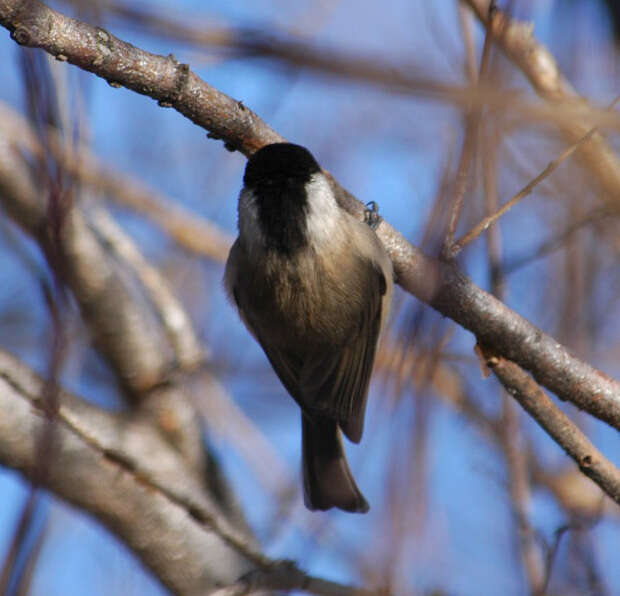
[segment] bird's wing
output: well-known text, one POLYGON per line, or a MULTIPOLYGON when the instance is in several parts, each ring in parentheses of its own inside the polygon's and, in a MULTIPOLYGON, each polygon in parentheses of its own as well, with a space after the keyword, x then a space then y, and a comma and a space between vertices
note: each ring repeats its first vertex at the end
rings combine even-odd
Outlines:
POLYGON ((387 285, 383 273, 369 261, 363 269, 368 273, 363 277, 360 289, 364 298, 362 301, 363 307, 359 313, 356 325, 352 327, 348 342, 340 346, 321 346, 316 352, 305 359, 301 370, 299 383, 303 391, 304 404, 311 414, 313 410, 337 419, 342 430, 349 439, 356 443, 360 441, 362 436, 367 395, 378 339, 381 329, 382 299, 386 292, 387 285))
MULTIPOLYGON (((226 267, 224 280, 227 291, 230 297, 236 304, 240 317, 250 332, 262 347, 276 373, 287 390, 303 409, 303 402, 299 387, 299 373, 301 366, 301 360, 291 351, 278 349, 274 347, 268 347, 274 342, 268 342, 260 317, 255 314, 256 309, 254 304, 246 304, 241 301, 242 294, 246 296, 251 300, 252 295, 251 288, 243 293, 239 291, 239 286, 243 284, 252 284, 252 280, 244 279, 238 275, 241 263, 247 257, 243 248, 237 238, 230 252, 226 267)), ((243 270, 252 270, 250 263, 243 270)))
POLYGON ((241 303, 241 295, 252 297, 251 290, 247 292, 238 292, 238 285, 251 282, 235 277, 236 262, 244 257, 242 248, 235 245, 231 251, 225 279, 228 290, 238 307, 241 318, 262 347, 276 373, 287 390, 311 420, 314 413, 336 419, 346 436, 353 442, 359 442, 362 436, 367 395, 382 318, 382 299, 386 293, 387 283, 382 271, 369 260, 363 259, 356 270, 360 309, 355 323, 350 326, 350 334, 345 342, 339 346, 320 342, 313 345, 289 346, 277 346, 266 336, 267 332, 254 304, 241 303))

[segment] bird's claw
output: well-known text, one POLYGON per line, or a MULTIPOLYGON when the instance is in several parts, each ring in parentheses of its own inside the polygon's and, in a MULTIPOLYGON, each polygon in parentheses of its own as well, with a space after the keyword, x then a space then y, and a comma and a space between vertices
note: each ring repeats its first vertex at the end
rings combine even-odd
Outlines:
POLYGON ((382 218, 379 214, 379 209, 378 205, 375 201, 371 201, 366 204, 366 208, 364 212, 364 220, 367 225, 374 231, 376 230, 382 218))

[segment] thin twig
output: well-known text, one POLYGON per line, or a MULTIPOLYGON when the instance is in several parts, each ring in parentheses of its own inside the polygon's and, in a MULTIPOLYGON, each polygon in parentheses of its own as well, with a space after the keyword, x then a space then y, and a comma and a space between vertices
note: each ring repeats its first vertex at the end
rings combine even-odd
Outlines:
POLYGON ((581 529, 580 525, 578 525, 574 524, 565 524, 559 527, 554 533, 554 539, 552 544, 548 547, 546 556, 544 581, 539 591, 534 596, 544 596, 547 592, 552 573, 553 567, 559 548, 561 540, 566 533, 571 530, 581 529))
POLYGON ((204 256, 219 262, 224 262, 232 244, 233 238, 207 219, 174 203, 171 197, 162 196, 161 192, 149 187, 134 177, 104 164, 91 153, 89 147, 81 144, 77 149, 68 145, 55 130, 48 130, 49 147, 44 149, 28 122, 17 112, 5 103, 0 102, 0 129, 15 146, 37 157, 42 156, 46 150, 50 150, 56 160, 75 180, 101 193, 118 204, 127 207, 140 213, 160 227, 180 246, 187 251, 204 256))
MULTIPOLYGON (((450 255, 452 258, 471 242, 477 238, 509 210, 520 201, 531 193, 536 186, 545 179, 553 172, 569 157, 597 132, 598 128, 595 127, 590 130, 574 144, 569 147, 557 158, 549 163, 542 172, 527 184, 506 203, 494 213, 484 218, 475 226, 452 245, 450 255)), ((614 101, 613 106, 620 98, 620 97, 614 101)))
POLYGON ((543 242, 535 249, 528 254, 515 257, 507 261, 504 266, 505 273, 508 275, 525 266, 556 251, 561 249, 565 244, 575 233, 588 226, 599 223, 613 216, 606 207, 602 206, 586 215, 586 216, 570 224, 564 229, 549 239, 543 242))
MULTIPOLYGON (((520 21, 503 11, 499 10, 496 18, 491 23, 488 19, 489 0, 463 0, 468 4, 484 26, 493 31, 497 44, 504 52, 523 72, 538 95, 546 100, 546 107, 555 110, 562 110, 569 106, 576 110, 574 118, 565 119, 557 125, 570 143, 575 143, 590 129, 598 124, 589 119, 586 113, 589 109, 589 103, 577 94, 569 82, 560 70, 552 53, 534 37, 532 23, 520 21), (579 110, 584 110, 580 116, 579 110)), ((620 161, 615 151, 601 134, 594 134, 577 155, 603 191, 600 195, 607 205, 617 210, 620 204, 620 161)))
MULTIPOLYGON (((529 584, 531 593, 535 593, 543 583, 541 555, 535 540, 535 533, 532 527, 529 514, 530 494, 529 464, 527 453, 524 449, 519 415, 514 401, 501 390, 502 410, 500 429, 500 446, 504 452, 509 482, 509 490, 516 519, 514 526, 517 536, 521 558, 529 584)), ((496 132, 489 130, 491 121, 487 120, 483 138, 484 147, 483 172, 485 207, 487 213, 492 213, 497 209, 498 201, 497 174, 497 147, 501 139, 496 132)), ((486 238, 491 290, 494 296, 505 302, 507 289, 502 264, 502 239, 500 226, 491 228, 486 238)))
POLYGON ((463 37, 463 42, 465 50, 465 72, 468 80, 472 85, 476 83, 478 77, 478 73, 476 63, 476 49, 474 41, 472 28, 473 22, 472 11, 461 1, 459 1, 458 10, 460 26, 463 37))
MULTIPOLYGON (((480 105, 472 109, 466 117, 464 140, 455 178, 452 200, 452 206, 441 253, 443 258, 447 260, 452 258, 456 255, 452 249, 457 227, 463 207, 465 196, 471 176, 472 164, 475 158, 477 145, 479 128, 484 106, 480 105)), ((489 28, 485 36, 478 78, 472 84, 477 85, 486 83, 492 36, 489 28)), ((491 2, 489 6, 489 19, 492 19, 496 9, 495 2, 491 2)))

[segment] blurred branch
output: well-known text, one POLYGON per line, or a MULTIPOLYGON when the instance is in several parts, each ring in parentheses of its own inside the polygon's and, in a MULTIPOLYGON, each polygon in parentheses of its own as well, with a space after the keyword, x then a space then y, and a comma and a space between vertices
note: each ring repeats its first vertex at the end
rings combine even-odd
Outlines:
MULTIPOLYGON (((170 367, 169 354, 161 348, 166 342, 151 318, 147 309, 141 308, 140 300, 135 300, 111 263, 84 215, 77 209, 71 209, 62 228, 63 272, 64 282, 70 286, 93 336, 94 342, 110 362, 124 385, 136 393, 154 386, 165 376, 170 367)), ((40 242, 45 240, 47 214, 45 205, 25 163, 4 139, 0 137, 0 201, 7 212, 23 229, 40 242)))
POLYGON ((572 236, 587 226, 611 220, 614 216, 608 211, 606 207, 603 206, 590 212, 586 216, 571 223, 547 240, 541 243, 538 247, 527 254, 520 256, 513 257, 504 264, 504 269, 507 276, 520 268, 563 248, 572 236))
MULTIPOLYGON (((197 471, 204 472, 200 423, 191 404, 181 391, 173 391, 174 397, 158 389, 177 371, 191 371, 203 358, 201 348, 188 317, 159 274, 147 264, 121 230, 95 210, 91 214, 75 204, 68 212, 60 233, 61 275, 75 297, 95 344, 130 395, 142 404, 144 413, 153 412, 158 423, 165 418, 168 428, 171 420, 176 420, 174 436, 175 443, 195 465, 197 471), (157 414, 158 409, 167 413, 164 418, 157 414), (113 247, 117 254, 111 256, 113 247)), ((38 188, 25 161, 4 137, 0 137, 0 202, 14 221, 41 244, 45 242, 48 220, 45 202, 40 199, 38 188)))
MULTIPOLYGON (((36 509, 40 501, 39 489, 47 484, 50 467, 49 463, 56 457, 57 444, 56 439, 57 424, 60 402, 60 378, 66 358, 69 343, 68 334, 69 323, 68 310, 68 296, 59 277, 60 264, 56 262, 56 268, 51 271, 52 278, 51 283, 40 279, 42 291, 51 321, 52 336, 47 356, 47 368, 45 381, 41 385, 41 392, 39 396, 40 407, 45 419, 41 432, 37 437, 37 464, 31 474, 30 493, 21 513, 0 577, 0 594, 7 594, 12 583, 21 584, 18 561, 27 551, 27 536, 32 530, 36 509)), ((50 218, 55 217, 57 224, 49 235, 47 252, 49 260, 54 260, 54 255, 58 255, 59 233, 64 215, 62 205, 64 197, 61 188, 49 186, 47 201, 50 218)), ((26 553, 26 567, 35 564, 26 553)))
MULTIPOLYGON (((45 485, 60 497, 94 515, 129 546, 168 588, 177 594, 200 594, 210 592, 223 585, 235 586, 235 590, 221 593, 239 594, 248 593, 249 589, 297 589, 317 595, 369 596, 378 592, 347 586, 306 575, 292 563, 270 560, 257 550, 251 537, 241 533, 230 525, 225 514, 206 496, 203 485, 193 480, 193 473, 169 442, 147 421, 105 411, 61 390, 56 430, 57 455, 48 461, 45 485)), ((0 462, 29 476, 34 474, 40 461, 36 442, 46 422, 41 412, 45 404, 41 398, 42 381, 18 360, 6 352, 0 352, 0 462)))
MULTIPOLYGON (((548 106, 524 101, 511 90, 503 92, 492 86, 482 86, 478 89, 448 85, 439 81, 410 73, 420 69, 410 64, 396 64, 377 60, 375 56, 360 57, 354 54, 348 54, 334 48, 326 49, 296 38, 290 32, 282 31, 267 35, 264 29, 243 27, 215 26, 207 20, 198 24, 191 24, 175 19, 151 6, 146 10, 111 0, 97 0, 96 7, 122 19, 123 24, 153 35, 208 49, 219 48, 234 57, 263 58, 273 60, 298 69, 306 69, 343 79, 361 81, 396 92, 435 98, 453 103, 463 108, 486 105, 500 110, 508 108, 531 119, 559 123, 571 122, 578 118, 594 119, 591 125, 607 126, 618 130, 620 123, 618 118, 591 107, 578 106, 548 106)), ((84 6, 84 0, 64 0, 66 4, 84 6)), ((191 14, 186 21, 195 20, 196 14, 191 14)))
POLYGON ((136 274, 147 291, 172 346, 175 358, 175 362, 181 370, 189 371, 205 360, 205 355, 193 328, 192 324, 187 313, 156 268, 149 264, 132 242, 103 208, 94 208, 90 213, 92 225, 103 241, 118 258, 126 262, 136 274))
POLYGON ((450 253, 454 256, 470 243, 495 224, 500 217, 501 217, 522 199, 531 194, 535 187, 552 173, 562 162, 573 154, 583 142, 587 141, 595 132, 596 128, 592 129, 576 143, 567 148, 559 157, 548 163, 544 170, 529 182, 508 201, 501 206, 498 210, 482 219, 478 224, 454 243, 451 247, 450 253))
MULTIPOLYGON (((212 88, 193 73, 186 64, 181 64, 171 55, 164 57, 145 52, 115 37, 101 27, 93 27, 52 10, 37 0, 29 0, 26 5, 18 0, 1 0, 0 5, 0 23, 10 30, 17 43, 31 47, 41 47, 61 61, 68 61, 107 80, 112 87, 123 86, 155 99, 164 107, 174 107, 196 124, 210 131, 211 138, 224 139, 228 147, 250 154, 262 146, 254 135, 247 135, 247 131, 260 129, 268 143, 283 140, 280 135, 261 122, 260 118, 241 103, 212 88), (49 29, 40 26, 43 22, 53 24, 49 29)), ((421 76, 411 76, 412 66, 378 62, 371 57, 363 58, 342 54, 333 50, 325 51, 303 42, 282 40, 267 36, 261 31, 228 29, 211 33, 203 28, 194 28, 198 33, 230 45, 249 44, 251 50, 241 53, 280 59, 299 68, 311 68, 326 73, 379 85, 396 92, 440 99, 468 109, 481 104, 500 110, 510 110, 531 120, 561 124, 585 118, 591 125, 620 130, 620 116, 591 106, 575 105, 550 106, 525 100, 513 90, 502 91, 488 85, 475 88, 451 85, 421 76), (264 40, 255 48, 256 40, 264 40)))
POLYGON ((308 593, 323 596, 378 596, 382 592, 375 590, 370 590, 344 585, 308 575, 298 569, 291 561, 283 561, 266 570, 260 570, 251 573, 234 584, 215 591, 211 596, 242 596, 259 592, 264 590, 293 591, 297 593, 308 593))
MULTIPOLYGON (((67 172, 82 183, 103 193, 118 204, 135 210, 159 226, 184 249, 220 262, 225 261, 233 239, 217 226, 196 214, 182 208, 132 176, 124 174, 103 164, 93 156, 87 146, 81 144, 77 149, 69 146, 63 141, 55 130, 49 130, 49 146, 55 158, 67 172)), ((28 122, 19 113, 0 101, 0 131, 17 147, 39 157, 43 155, 45 150, 41 145, 28 122)))
MULTIPOLYGON (((528 452, 524 449, 523 431, 520 417, 515 403, 504 391, 500 391, 502 406, 501 422, 499 426, 499 437, 507 468, 509 491, 516 520, 514 527, 522 561, 531 593, 537 595, 544 581, 541 551, 530 519, 531 493, 528 452)), ((497 160, 497 152, 500 142, 500 132, 492 126, 491 121, 486 121, 482 136, 484 160, 483 165, 484 198, 485 210, 487 214, 497 211, 499 202, 497 160)), ((503 266, 503 240, 500 226, 495 226, 488 231, 486 239, 488 270, 492 295, 505 302, 507 291, 503 266)), ((493 10, 497 8, 492 4, 493 10)))
POLYGON ((5 556, 0 574, 0 594, 9 594, 9 588, 15 580, 14 576, 17 565, 17 561, 20 555, 25 543, 27 533, 30 528, 39 496, 35 487, 31 487, 29 495, 23 506, 19 516, 19 520, 12 536, 7 554, 5 556))
POLYGON ((281 497, 293 492, 297 495, 298 489, 295 475, 291 471, 273 445, 234 401, 225 391, 221 384, 214 382, 212 375, 204 375, 199 380, 200 391, 194 392, 193 397, 199 411, 205 419, 208 431, 234 447, 255 472, 257 480, 274 496, 281 497))
MULTIPOLYGON (((25 3, 14 0, 0 0, 0 22, 11 31, 12 37, 23 45, 38 47, 109 80, 174 106, 193 121, 211 131, 211 136, 224 139, 228 147, 237 149, 248 155, 265 144, 285 140, 248 108, 200 80, 186 65, 181 65, 171 58, 150 54, 116 38, 107 32, 62 15, 36 0, 25 3)), ((530 371, 539 382, 564 399, 620 429, 620 384, 572 355, 560 344, 475 285, 455 268, 427 257, 384 220, 376 231, 390 254, 401 286, 475 334, 479 341, 530 371)), ((364 205, 333 181, 341 206, 361 219, 364 205)))
MULTIPOLYGON (((58 228, 57 259, 49 265, 57 271, 74 295, 96 345, 130 395, 137 399, 132 414, 165 434, 169 444, 184 460, 185 470, 198 483, 205 494, 212 495, 232 522, 244 527, 244 521, 221 476, 214 474, 216 463, 206 465, 201 423, 194 407, 173 373, 191 371, 204 356, 188 316, 155 269, 144 260, 127 236, 98 209, 87 210, 81 202, 74 201, 58 228)), ((37 183, 23 156, 0 136, 0 200, 9 215, 45 249, 51 225, 45 202, 40 195, 45 186, 37 183)), ((34 155, 46 163, 56 165, 50 152, 43 155, 34 155)), ((155 450, 149 456, 160 457, 155 450)))
POLYGON ((533 461, 532 472, 532 479, 535 484, 548 490, 563 508, 570 513, 571 517, 586 518, 598 518, 604 515, 620 516, 620 510, 612 500, 604 495, 600 488, 574 466, 568 465, 558 470, 550 470, 533 461))
POLYGON ((591 479, 609 496, 620 505, 620 472, 589 440, 564 412, 559 409, 529 375, 516 364, 505 359, 489 356, 486 363, 507 390, 538 423, 565 451, 577 464, 582 472, 591 479))
MULTIPOLYGON (((501 217, 516 204, 531 193, 538 184, 544 180, 552 173, 568 158, 584 144, 595 135, 598 129, 594 127, 578 140, 564 151, 555 159, 548 163, 546 167, 534 178, 528 183, 508 201, 493 213, 484 218, 468 232, 449 247, 449 255, 453 257, 471 242, 477 238, 485 231, 495 224, 500 217, 501 217)), ((610 110, 620 99, 620 95, 611 103, 610 110)))
MULTIPOLYGON (((532 24, 518 21, 503 11, 499 11, 492 21, 487 20, 490 0, 463 0, 472 10, 483 25, 492 31, 495 42, 522 71, 529 80, 538 95, 557 108, 568 105, 587 107, 587 101, 579 96, 562 74, 552 54, 534 37, 532 24)), ((620 201, 620 160, 603 136, 597 132, 580 149, 578 153, 579 158, 601 187, 606 202, 617 209, 620 201)), ((577 117, 557 124, 570 144, 578 142, 594 125, 588 119, 577 117)))
MULTIPOLYGON (((541 464, 538 452, 529 447, 525 450, 532 481, 537 486, 548 490, 571 515, 593 517, 605 514, 620 515, 620 511, 597 485, 572 466, 565 467, 559 470, 554 470, 541 464)), ((501 447, 505 432, 502 418, 487 413, 478 404, 474 396, 467 392, 464 381, 459 373, 442 357, 437 362, 428 381, 439 399, 460 414, 475 427, 482 437, 501 447)), ((394 377, 404 391, 408 383, 413 386, 410 390, 415 391, 422 384, 424 371, 428 369, 427 364, 428 355, 414 350, 410 344, 406 346, 385 339, 381 342, 376 361, 377 371, 384 376, 394 377)))
MULTIPOLYGON (((480 104, 467 113, 465 120, 464 138, 454 183, 451 200, 452 204, 447 228, 443 242, 441 252, 442 258, 449 259, 457 254, 452 250, 458 224, 464 204, 465 197, 471 179, 472 165, 475 161, 476 153, 478 147, 480 122, 483 114, 484 106, 480 104)), ((487 75, 492 39, 491 33, 486 33, 484 42, 479 71, 470 82, 474 86, 486 83, 487 75)), ((495 3, 491 2, 489 8, 489 17, 490 19, 496 10, 495 3)))
MULTIPOLYGON (((238 538, 216 506, 208 500, 201 484, 192 480, 194 476, 182 458, 150 424, 96 408, 62 391, 54 439, 57 444, 56 456, 47 461, 46 486, 60 497, 93 514, 123 540, 170 589, 181 594, 193 594, 203 592, 222 582, 229 583, 254 568, 256 563, 247 557, 252 549, 238 546, 250 544, 247 537, 238 538)), ((41 414, 41 380, 15 358, 0 350, 0 459, 1 463, 31 476, 39 465, 38 440, 46 420, 41 414)))

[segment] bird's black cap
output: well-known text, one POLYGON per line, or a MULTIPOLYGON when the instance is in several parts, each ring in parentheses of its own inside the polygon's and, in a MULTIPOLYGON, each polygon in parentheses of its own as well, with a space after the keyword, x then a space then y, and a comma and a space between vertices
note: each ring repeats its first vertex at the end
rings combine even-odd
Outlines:
POLYGON ((309 180, 312 175, 320 171, 320 167, 312 155, 306 148, 299 145, 288 143, 274 143, 263 147, 253 154, 248 161, 243 180, 246 187, 253 189, 260 187, 265 180, 278 181, 284 178, 293 179, 303 184, 309 180))
POLYGON ((269 242, 270 247, 284 254, 292 254, 307 244, 305 223, 308 200, 306 186, 312 176, 320 171, 320 167, 310 152, 304 147, 289 143, 276 143, 265 146, 252 155, 248 161, 244 177, 244 186, 254 194, 258 211, 258 221, 269 242))

